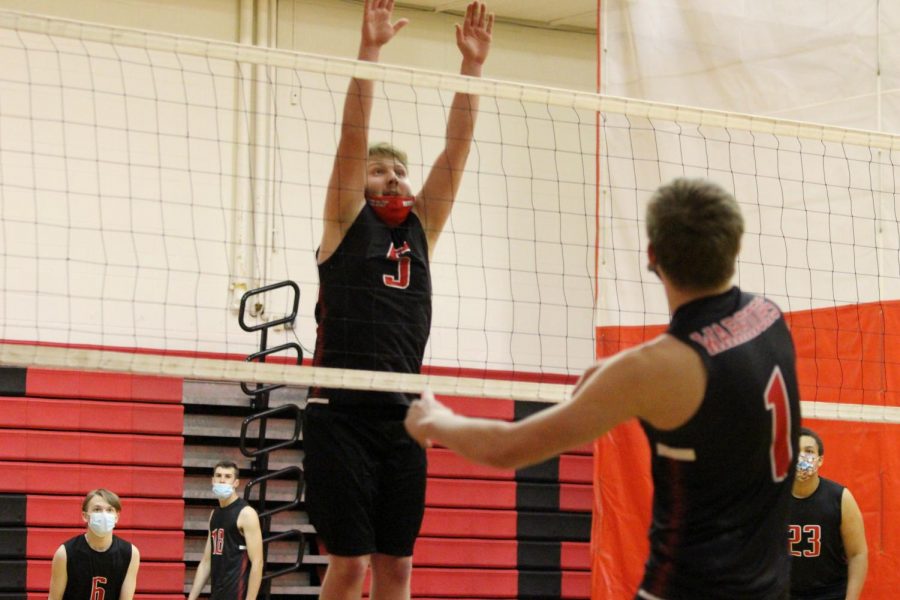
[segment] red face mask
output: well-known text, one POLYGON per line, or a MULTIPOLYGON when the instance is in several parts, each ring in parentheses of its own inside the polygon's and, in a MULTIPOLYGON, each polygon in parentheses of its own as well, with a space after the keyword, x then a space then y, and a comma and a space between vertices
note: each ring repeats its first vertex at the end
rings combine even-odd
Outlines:
POLYGON ((380 219, 387 225, 392 228, 397 227, 405 221, 414 206, 415 200, 415 196, 392 196, 367 196, 366 200, 380 219))

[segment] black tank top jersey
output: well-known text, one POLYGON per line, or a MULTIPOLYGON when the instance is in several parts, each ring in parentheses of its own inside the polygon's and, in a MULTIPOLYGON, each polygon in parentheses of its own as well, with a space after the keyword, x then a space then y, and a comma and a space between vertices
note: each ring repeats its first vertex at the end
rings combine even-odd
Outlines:
POLYGON ((791 557, 791 598, 803 599, 830 600, 845 598, 848 581, 848 565, 841 532, 842 513, 841 504, 844 487, 836 482, 821 477, 819 486, 809 497, 801 499, 793 497, 788 538, 791 557))
POLYGON ((83 533, 65 542, 67 579, 63 600, 118 600, 132 556, 132 544, 114 535, 112 544, 106 551, 100 552, 92 549, 85 538, 83 533))
POLYGON ((793 341, 779 308, 767 299, 740 292, 736 287, 723 294, 696 300, 680 307, 673 316, 667 332, 698 352, 707 372, 706 392, 699 408, 686 424, 668 432, 641 422, 650 443, 654 494, 649 556, 639 597, 671 600, 705 598, 766 600, 787 594, 790 566, 786 542, 789 506, 797 452, 800 414, 793 341))
POLYGON ((211 567, 211 593, 210 600, 244 600, 246 593, 249 576, 250 564, 246 549, 245 539, 238 529, 237 521, 240 511, 249 505, 242 497, 225 507, 214 508, 210 521, 211 567))
MULTIPOLYGON (((317 336, 313 364, 319 366, 405 373, 416 373, 420 371, 431 324, 431 285, 427 241, 421 222, 413 212, 399 227, 391 229, 380 220, 366 204, 333 255, 319 266, 320 291, 316 308, 317 336)), ((310 396, 329 398, 331 405, 360 406, 409 405, 410 397, 402 393, 370 392, 313 389, 310 396)))

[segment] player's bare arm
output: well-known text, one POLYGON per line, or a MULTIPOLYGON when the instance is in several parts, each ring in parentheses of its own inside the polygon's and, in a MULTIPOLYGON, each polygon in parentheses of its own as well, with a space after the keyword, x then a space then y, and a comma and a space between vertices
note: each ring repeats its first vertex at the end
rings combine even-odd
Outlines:
POLYGON ((646 344, 608 359, 582 379, 571 399, 517 422, 465 418, 455 414, 427 393, 420 402, 414 402, 407 415, 406 426, 411 435, 422 444, 440 444, 473 461, 501 468, 518 468, 537 463, 589 442, 631 417, 640 417, 659 429, 672 429, 686 422, 700 406, 706 385, 706 374, 699 356, 680 341, 665 335, 646 344))
MULTIPOLYGON (((448 218, 461 180, 471 145, 479 103, 478 95, 457 93, 452 102, 447 124, 445 148, 436 160, 417 198, 415 210, 423 224, 429 244, 429 253, 433 249, 448 218)), ((456 24, 456 41, 462 56, 460 74, 479 78, 490 49, 494 18, 484 3, 475 1, 469 4, 462 24, 456 24)))
POLYGON ((136 588, 137 578, 140 562, 140 554, 136 546, 132 545, 132 551, 130 563, 123 582, 120 593, 120 600, 133 600, 136 588))
POLYGON ((206 542, 203 555, 198 565, 189 595, 187 600, 197 600, 207 583, 209 579, 211 571, 211 539, 209 533, 209 524, 207 530, 206 542))
MULTIPOLYGON (((365 200, 365 193, 368 146, 368 130, 371 114, 374 83, 369 80, 354 78, 349 85, 344 106, 340 138, 326 195, 323 218, 323 234, 318 255, 319 264, 326 261, 338 247, 344 235, 361 210, 365 200)), ((405 18, 391 23, 394 0, 365 0, 358 60, 378 62, 381 48, 393 38, 408 22, 405 18)))
POLYGON ((48 596, 49 600, 62 600, 67 584, 67 553, 64 545, 60 545, 54 554, 52 561, 50 587, 48 596))
POLYGON ((256 600, 263 574, 263 544, 260 524, 257 512, 249 506, 242 509, 237 520, 238 528, 245 539, 247 554, 251 564, 247 590, 246 600, 256 600))
POLYGON ((847 600, 856 600, 860 597, 867 573, 868 563, 868 554, 863 521, 860 509, 850 490, 845 488, 842 495, 841 504, 841 534, 847 558, 848 570, 847 600))

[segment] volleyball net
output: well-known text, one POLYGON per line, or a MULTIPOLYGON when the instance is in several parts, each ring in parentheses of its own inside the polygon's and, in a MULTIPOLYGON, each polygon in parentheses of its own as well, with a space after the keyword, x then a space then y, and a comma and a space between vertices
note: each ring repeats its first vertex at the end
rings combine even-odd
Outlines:
MULTIPOLYGON (((428 383, 437 393, 547 401, 564 400, 577 376, 595 359, 659 332, 669 318, 662 287, 645 268, 644 204, 657 186, 677 176, 710 178, 736 193, 747 225, 735 280, 744 289, 770 296, 789 314, 806 378, 803 394, 813 410, 832 410, 819 400, 860 408, 858 418, 897 420, 898 401, 889 384, 898 359, 889 349, 897 333, 896 298, 900 298, 897 139, 893 136, 488 80, 0 11, 0 282, 0 364, 145 373, 199 379, 418 392, 428 383), (308 350, 316 343, 314 311, 318 290, 315 252, 322 234, 322 207, 340 130, 340 116, 350 76, 377 81, 369 140, 390 142, 408 152, 412 184, 418 189, 443 146, 447 116, 454 92, 471 92, 482 97, 474 141, 451 217, 432 256, 433 320, 423 376, 241 361, 258 349, 258 338, 238 327, 240 301, 246 291, 288 280, 300 288, 297 317, 269 332, 269 345, 295 341, 308 350)), ((293 310, 290 288, 279 288, 244 303, 242 318, 250 324, 281 320, 293 310)))

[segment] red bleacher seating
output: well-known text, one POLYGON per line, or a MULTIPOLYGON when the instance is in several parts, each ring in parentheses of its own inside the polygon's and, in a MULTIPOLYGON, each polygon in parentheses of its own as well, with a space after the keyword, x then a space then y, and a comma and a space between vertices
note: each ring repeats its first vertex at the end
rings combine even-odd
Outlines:
POLYGON ((181 435, 183 426, 183 408, 179 405, 98 401, 80 401, 68 399, 21 398, 6 398, 3 402, 4 409, 0 413, 0 427, 46 430, 51 431, 114 431, 118 432, 169 435, 181 435))
POLYGON ((0 503, 5 513, 0 520, 0 536, 16 545, 1 553, 4 575, 0 580, 0 592, 28 592, 28 598, 46 597, 50 576, 52 555, 62 542, 85 531, 80 508, 85 493, 93 488, 108 487, 122 497, 123 509, 116 533, 139 547, 142 557, 138 580, 138 600, 183 600, 184 580, 183 423, 182 380, 168 378, 49 370, 0 368, 4 393, 11 396, 3 399, 4 409, 0 415, 0 503))

